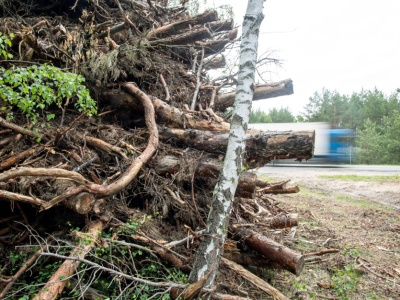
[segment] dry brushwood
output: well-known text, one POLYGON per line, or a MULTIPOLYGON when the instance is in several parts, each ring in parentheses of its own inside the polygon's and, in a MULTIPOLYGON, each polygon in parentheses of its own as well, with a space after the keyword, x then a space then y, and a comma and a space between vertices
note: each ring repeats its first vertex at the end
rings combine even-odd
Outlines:
MULTIPOLYGON (((24 275, 28 266, 34 274, 42 262, 64 261, 37 293, 34 299, 54 299, 62 293, 69 293, 64 288, 68 280, 82 296, 89 290, 100 295, 108 291, 91 287, 96 280, 109 280, 121 297, 150 286, 157 295, 169 294, 189 299, 206 292, 214 299, 243 299, 234 282, 229 290, 204 290, 200 281, 191 285, 162 281, 171 268, 188 273, 196 249, 205 232, 194 229, 205 228, 214 186, 222 167, 230 125, 226 109, 233 105, 236 81, 233 75, 222 76, 212 81, 207 75, 207 71, 229 66, 229 58, 223 53, 226 48, 236 46, 238 30, 231 19, 220 19, 215 9, 189 17, 183 0, 179 7, 166 7, 166 1, 119 0, 81 1, 20 1, 4 1, 0 11, 0 33, 10 38, 9 53, 14 55, 13 60, 0 60, 1 68, 37 66, 47 63, 86 76, 85 84, 98 104, 99 115, 90 117, 74 108, 73 99, 65 98, 61 104, 45 106, 45 110, 54 114, 54 119, 46 120, 40 114, 38 125, 28 121, 22 112, 0 97, 0 106, 5 108, 0 114, 0 207, 0 251, 5 254, 0 260, 2 296, 21 295, 14 282, 32 283, 32 278, 24 275), (16 274, 6 260, 14 247, 25 243, 29 257, 16 274), (160 271, 153 281, 141 278, 150 262, 156 264, 160 271), (110 251, 113 261, 98 260, 98 249, 112 249, 120 253, 120 258, 110 251), (78 243, 72 241, 69 226, 86 228, 87 234, 80 235, 78 243), (64 243, 72 246, 73 251, 60 253, 49 245, 56 241, 58 247, 64 243), (39 252, 34 247, 33 240, 47 249, 39 252), (157 217, 149 220, 149 214, 157 217)), ((286 187, 286 182, 264 183, 251 171, 241 173, 232 219, 232 235, 226 248, 226 257, 238 263, 268 267, 278 264, 296 274, 301 273, 302 256, 258 233, 267 228, 286 228, 298 225, 298 215, 282 214, 263 198, 266 193, 298 193, 298 187, 286 187), (237 248, 234 234, 260 253, 237 248), (276 254, 275 247, 284 250, 276 254)), ((248 131, 244 164, 248 169, 261 166, 274 159, 307 159, 313 156, 314 132, 272 132, 248 131)), ((254 100, 293 94, 292 80, 287 80, 255 86, 254 100)), ((253 280, 249 272, 226 260, 224 265, 247 280, 253 280)), ((268 285, 252 281, 261 290, 280 299, 285 297, 268 285)))

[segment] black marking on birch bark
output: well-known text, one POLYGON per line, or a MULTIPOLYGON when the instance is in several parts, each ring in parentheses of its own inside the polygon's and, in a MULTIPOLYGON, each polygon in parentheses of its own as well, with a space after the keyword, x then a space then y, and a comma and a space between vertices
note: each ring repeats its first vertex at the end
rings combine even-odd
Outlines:
POLYGON ((236 169, 239 175, 239 170, 241 169, 242 165, 242 155, 243 151, 242 147, 238 146, 235 150, 236 158, 235 157, 235 162, 237 166, 237 169, 236 169))

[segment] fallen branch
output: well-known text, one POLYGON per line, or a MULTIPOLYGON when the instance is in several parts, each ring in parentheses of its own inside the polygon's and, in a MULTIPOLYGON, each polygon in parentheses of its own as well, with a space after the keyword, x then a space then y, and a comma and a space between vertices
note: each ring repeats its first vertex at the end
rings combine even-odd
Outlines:
POLYGON ((19 161, 35 154, 36 153, 40 152, 45 148, 41 147, 34 147, 32 148, 31 148, 22 152, 15 154, 12 156, 1 162, 0 163, 0 171, 2 171, 10 168, 16 165, 19 161))
POLYGON ((50 141, 45 137, 30 130, 19 126, 15 124, 11 123, 0 117, 0 126, 5 127, 3 128, 8 128, 16 132, 35 138, 35 139, 39 139, 45 142, 46 142, 50 141))
POLYGON ((304 254, 302 255, 306 257, 314 256, 318 256, 326 254, 335 253, 337 253, 341 250, 337 249, 325 249, 317 252, 313 252, 304 254))
POLYGON ((247 270, 243 267, 242 266, 223 257, 222 258, 221 260, 224 265, 228 267, 239 275, 245 279, 250 283, 264 291, 275 299, 282 300, 288 300, 288 298, 281 293, 281 292, 270 285, 265 281, 255 275, 247 270))
MULTIPOLYGON (((88 235, 83 236, 77 247, 72 252, 69 257, 70 259, 66 259, 56 272, 54 273, 46 284, 42 289, 33 299, 36 300, 49 300, 56 299, 62 292, 64 288, 68 281, 68 277, 72 276, 75 272, 76 269, 79 264, 79 260, 84 258, 94 246, 95 246, 100 235, 103 227, 103 223, 99 220, 89 224, 88 235), (88 239, 90 241, 88 244, 88 239), (73 259, 76 258, 77 260, 73 259)), ((46 253, 42 252, 41 255, 46 255, 46 253)))
POLYGON ((18 201, 33 204, 33 205, 42 207, 46 202, 37 198, 32 197, 19 194, 3 190, 0 190, 0 198, 9 200, 14 201, 18 201))
POLYGON ((114 152, 118 154, 123 158, 128 161, 128 158, 121 148, 118 147, 110 144, 100 139, 96 138, 86 135, 81 134, 77 132, 73 134, 78 137, 80 139, 84 141, 89 145, 98 149, 102 150, 107 153, 114 152))
POLYGON ((0 293, 0 299, 2 299, 10 289, 18 278, 35 262, 42 252, 43 250, 43 248, 41 248, 30 258, 24 263, 16 273, 12 276, 10 281, 8 283, 0 293))

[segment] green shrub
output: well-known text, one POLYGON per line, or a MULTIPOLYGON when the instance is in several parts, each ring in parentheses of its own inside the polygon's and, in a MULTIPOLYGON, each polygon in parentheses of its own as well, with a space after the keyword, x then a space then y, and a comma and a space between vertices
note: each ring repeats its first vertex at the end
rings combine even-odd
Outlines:
MULTIPOLYGON (((48 121, 54 118, 55 115, 45 111, 52 105, 56 105, 60 110, 67 99, 72 103, 74 103, 76 108, 80 111, 87 111, 89 116, 97 113, 97 109, 96 102, 91 98, 89 90, 81 83, 86 80, 83 76, 65 71, 56 67, 48 65, 44 65, 38 66, 34 65, 27 67, 14 67, 7 69, 0 67, 0 97, 14 107, 16 107, 31 120, 33 124, 37 123, 41 113, 45 113, 45 117, 48 121)), ((2 107, 2 111, 8 108, 2 107)))
MULTIPOLYGON (((7 36, 0 32, 0 59, 9 59, 13 58, 13 55, 7 51, 7 48, 12 46, 11 42, 7 36)), ((12 38, 15 36, 12 34, 10 34, 10 37, 12 38)))

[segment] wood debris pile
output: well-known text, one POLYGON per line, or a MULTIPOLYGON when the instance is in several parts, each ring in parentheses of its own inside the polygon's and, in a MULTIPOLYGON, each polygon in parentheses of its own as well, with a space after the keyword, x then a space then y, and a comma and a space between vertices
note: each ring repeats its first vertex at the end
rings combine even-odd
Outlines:
MULTIPOLYGON (((55 115, 52 120, 39 119, 37 125, 27 120, 23 113, 0 98, 0 106, 6 107, 0 114, 0 246, 2 251, 0 296, 19 297, 36 294, 35 299, 54 299, 58 296, 90 299, 150 297, 191 299, 195 294, 184 280, 204 229, 216 180, 221 169, 229 133, 229 110, 235 99, 235 76, 233 72, 211 80, 208 71, 228 68, 223 50, 236 48, 238 30, 231 19, 220 19, 216 11, 209 11, 193 16, 188 15, 184 6, 166 8, 164 1, 115 0, 79 1, 4 1, 1 9, 0 33, 10 36, 12 59, 0 61, 3 73, 15 67, 49 64, 86 77, 85 84, 98 104, 98 114, 90 117, 74 108, 76 99, 66 98, 60 106, 48 105, 43 109, 55 115), (39 279, 45 286, 25 284, 31 282, 37 284, 43 267, 49 277, 39 279), (16 252, 23 262, 10 259, 16 252)), ((202 294, 210 292, 213 299, 235 299, 262 297, 266 293, 283 299, 281 294, 242 266, 278 267, 299 275, 304 263, 304 256, 273 240, 271 233, 278 229, 290 235, 290 228, 297 225, 297 215, 288 214, 275 206, 269 194, 298 192, 298 187, 286 187, 287 182, 268 183, 257 178, 253 171, 242 172, 238 188, 221 272, 215 290, 198 289, 202 294), (244 281, 248 282, 245 288, 239 286, 244 281)), ((314 133, 248 131, 244 165, 250 170, 277 158, 307 159, 312 157, 314 133)), ((291 80, 254 86, 254 101, 294 93, 291 80)))

